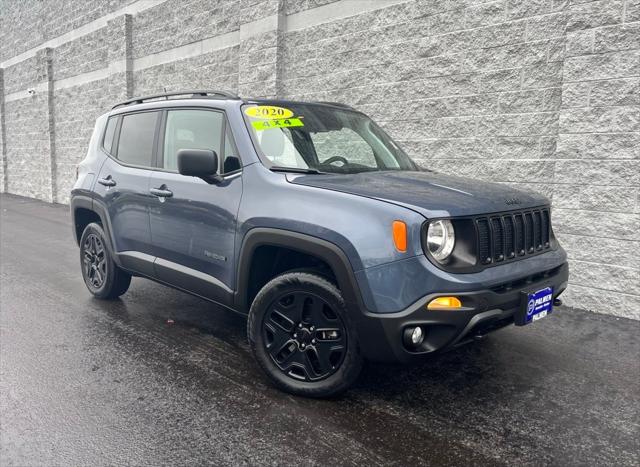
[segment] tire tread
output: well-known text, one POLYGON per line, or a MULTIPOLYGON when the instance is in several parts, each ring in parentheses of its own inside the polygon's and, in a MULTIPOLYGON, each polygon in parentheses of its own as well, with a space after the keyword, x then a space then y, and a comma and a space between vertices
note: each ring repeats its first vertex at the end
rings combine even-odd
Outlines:
POLYGON ((321 276, 310 271, 295 271, 284 273, 270 280, 257 294, 252 304, 247 321, 247 333, 251 349, 260 367, 274 384, 282 390, 300 396, 315 398, 323 398, 335 396, 345 391, 355 382, 362 369, 362 358, 358 345, 357 334, 352 322, 349 318, 344 300, 340 291, 333 283, 321 276), (348 331, 348 349, 341 366, 336 373, 330 375, 327 379, 315 382, 301 382, 285 376, 271 361, 265 349, 257 341, 256 337, 261 338, 261 321, 268 303, 264 303, 276 290, 288 287, 302 287, 317 288, 332 296, 339 304, 339 311, 348 331))
POLYGON ((105 246, 105 254, 107 255, 108 267, 106 283, 104 287, 98 291, 94 290, 87 285, 88 290, 97 298, 107 300, 111 300, 119 297, 127 291, 130 285, 131 279, 131 275, 119 267, 113 260, 111 251, 108 245, 105 233, 100 223, 95 222, 87 225, 84 230, 80 242, 80 257, 81 267, 83 267, 83 248, 85 237, 92 231, 100 236, 102 241, 105 246))

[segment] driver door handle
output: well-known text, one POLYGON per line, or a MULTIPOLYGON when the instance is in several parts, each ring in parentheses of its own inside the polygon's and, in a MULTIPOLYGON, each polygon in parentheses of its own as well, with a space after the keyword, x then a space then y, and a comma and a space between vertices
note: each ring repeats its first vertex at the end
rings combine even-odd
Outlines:
POLYGON ((161 187, 157 188, 152 188, 150 189, 150 193, 160 198, 164 198, 171 197, 174 193, 168 189, 167 189, 166 185, 162 185, 161 187))
POLYGON ((111 175, 108 175, 106 178, 102 178, 98 179, 98 183, 106 187, 111 187, 116 186, 116 181, 112 179, 111 175))

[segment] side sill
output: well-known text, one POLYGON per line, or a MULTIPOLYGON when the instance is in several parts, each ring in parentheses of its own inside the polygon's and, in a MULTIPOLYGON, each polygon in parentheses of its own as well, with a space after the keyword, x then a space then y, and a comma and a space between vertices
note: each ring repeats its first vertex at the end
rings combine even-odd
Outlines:
POLYGON ((236 312, 238 312, 233 306, 233 291, 215 277, 167 260, 136 251, 126 251, 118 254, 118 258, 124 269, 152 280, 210 301, 236 312))

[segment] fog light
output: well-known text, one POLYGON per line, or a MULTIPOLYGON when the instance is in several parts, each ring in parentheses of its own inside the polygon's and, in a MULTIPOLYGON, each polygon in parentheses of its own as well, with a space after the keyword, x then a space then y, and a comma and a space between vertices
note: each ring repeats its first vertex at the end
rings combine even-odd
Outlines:
POLYGON ((419 326, 412 328, 406 328, 404 332, 404 339, 405 345, 411 347, 416 347, 423 343, 424 338, 424 334, 423 329, 419 326))
POLYGON ((413 345, 418 345, 422 343, 423 337, 423 332, 421 327, 415 327, 411 335, 411 340, 413 345))

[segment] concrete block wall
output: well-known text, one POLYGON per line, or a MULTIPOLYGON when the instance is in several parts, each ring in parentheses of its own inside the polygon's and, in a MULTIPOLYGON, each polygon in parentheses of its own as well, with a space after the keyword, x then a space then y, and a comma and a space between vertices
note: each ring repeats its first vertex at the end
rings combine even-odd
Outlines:
POLYGON ((48 85, 51 75, 52 49, 40 49, 29 59, 4 69, 4 82, 5 100, 3 110, 4 131, 3 150, 6 158, 5 191, 42 199, 48 201, 53 201, 51 172, 54 154, 51 149, 50 126, 49 90, 48 85), (25 86, 32 90, 32 94, 26 93, 29 98, 7 101, 6 97, 25 86))
POLYGON ((239 50, 238 45, 193 57, 151 67, 134 73, 134 95, 147 95, 169 91, 185 89, 185 83, 189 83, 192 89, 212 89, 212 83, 216 83, 216 89, 238 90, 238 67, 237 58, 239 50))
POLYGON ((39 46, 43 43, 80 28, 90 22, 103 17, 134 2, 136 0, 106 0, 102 1, 92 0, 56 0, 55 2, 39 1, 3 0, 0 6, 0 60, 5 60, 39 46))
POLYGON ((566 43, 561 104, 555 157, 554 218, 560 238, 570 252, 573 274, 581 279, 573 284, 568 294, 569 301, 584 303, 585 307, 617 313, 621 310, 636 310, 636 318, 640 307, 640 111, 640 5, 637 1, 602 0, 594 2, 570 4, 567 10, 566 43), (605 295, 610 304, 603 305, 605 295))
POLYGON ((78 162, 78 157, 82 158, 86 152, 88 142, 91 136, 96 118, 103 113, 105 108, 110 108, 113 104, 114 98, 122 98, 122 96, 114 96, 109 91, 109 84, 107 79, 100 79, 69 88, 61 89, 56 92, 54 118, 55 122, 56 152, 55 167, 57 176, 55 182, 56 202, 67 203, 71 189, 75 180, 75 168, 78 162), (83 112, 79 113, 77 108, 82 108, 83 112))
POLYGON ((4 70, 0 69, 0 194, 6 191, 5 187, 6 183, 5 177, 7 172, 6 167, 7 160, 5 152, 6 148, 5 141, 4 143, 6 126, 5 123, 5 113, 6 115, 4 99, 4 70))
POLYGON ((57 202, 67 203, 76 163, 83 158, 95 117, 128 96, 189 88, 229 89, 245 96, 343 101, 371 114, 421 165, 444 172, 466 175, 539 191, 552 198, 554 228, 570 255, 572 276, 566 302, 581 308, 640 319, 640 4, 635 0, 442 0, 108 0, 65 0, 57 3, 7 1, 0 13, 0 107, 0 190, 57 202))
POLYGON ((238 30, 240 17, 239 13, 240 5, 239 0, 222 0, 213 2, 209 0, 168 0, 133 16, 133 54, 134 58, 144 57, 205 39, 215 37, 238 30))

